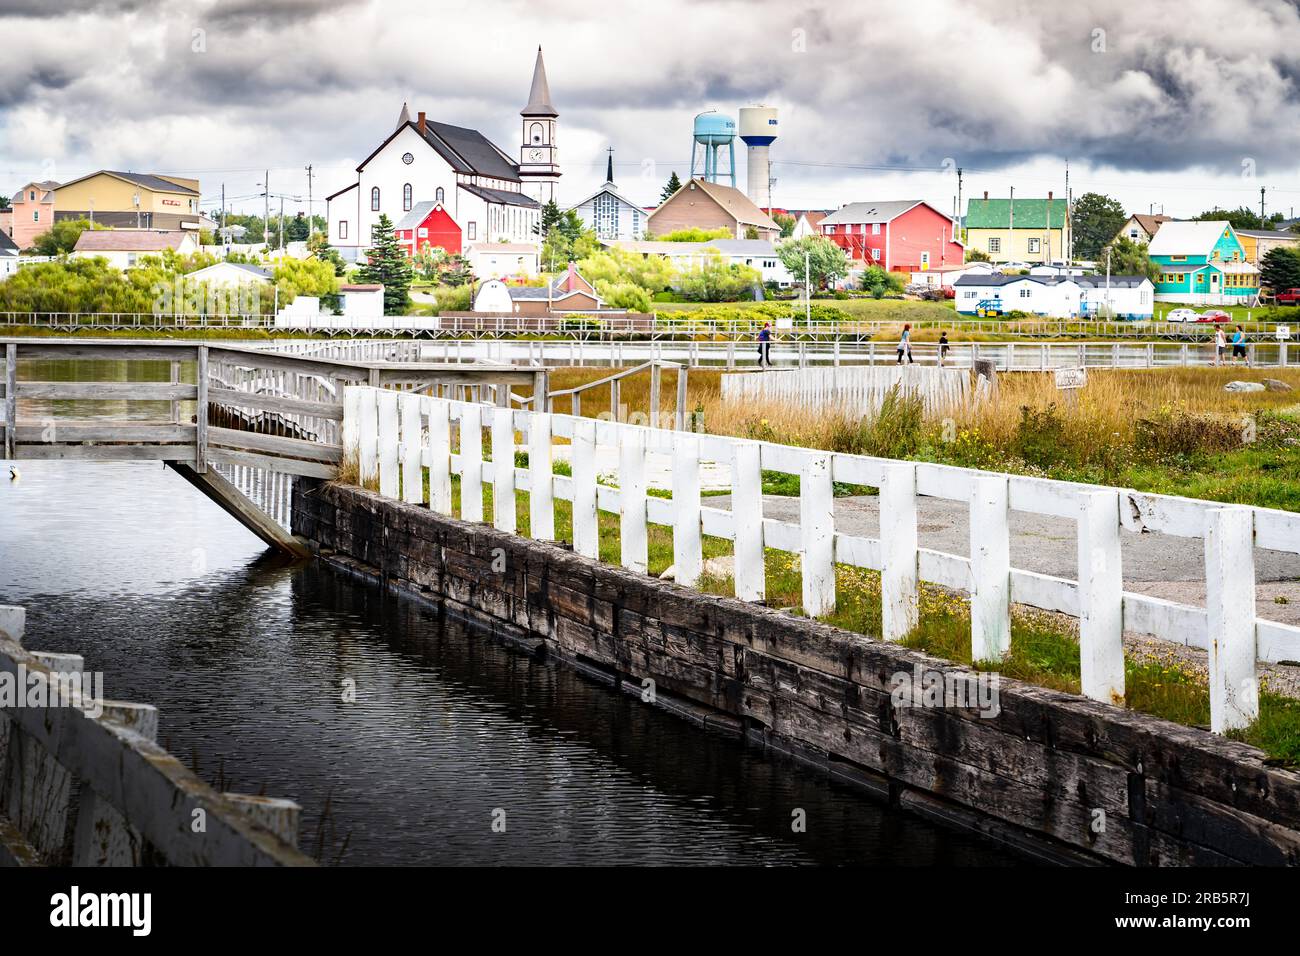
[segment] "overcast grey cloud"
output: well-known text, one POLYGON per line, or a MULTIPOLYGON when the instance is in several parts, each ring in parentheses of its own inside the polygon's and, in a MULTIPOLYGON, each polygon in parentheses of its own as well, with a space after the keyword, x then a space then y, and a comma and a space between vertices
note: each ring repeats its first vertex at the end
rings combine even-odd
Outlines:
POLYGON ((602 178, 605 146, 614 145, 625 190, 649 203, 670 171, 687 172, 691 117, 698 111, 764 102, 782 109, 782 136, 773 149, 777 202, 791 206, 832 206, 856 198, 917 194, 948 203, 954 186, 945 158, 968 170, 967 188, 1041 194, 1060 180, 1068 157, 1077 188, 1102 187, 1133 204, 1236 205, 1268 185, 1278 206, 1300 205, 1300 13, 1285 0, 1147 0, 1096 0, 1068 5, 995 0, 910 0, 906 3, 683 2, 632 4, 550 0, 429 3, 410 0, 189 0, 46 3, 0 0, 0 29, 7 51, 0 63, 0 174, 8 188, 42 173, 65 179, 99 167, 199 174, 207 198, 225 181, 231 196, 251 192, 259 169, 271 167, 286 190, 305 190, 302 167, 311 162, 320 174, 317 196, 349 181, 350 170, 391 127, 404 99, 442 121, 477 127, 513 154, 535 48, 542 43, 560 120, 563 197, 576 202, 602 178))

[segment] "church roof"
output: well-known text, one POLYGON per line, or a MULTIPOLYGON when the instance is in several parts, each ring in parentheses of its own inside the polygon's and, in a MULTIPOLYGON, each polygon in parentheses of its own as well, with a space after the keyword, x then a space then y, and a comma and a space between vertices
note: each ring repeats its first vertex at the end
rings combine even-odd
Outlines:
POLYGON ((411 121, 408 104, 404 101, 399 117, 398 122, 395 127, 399 129, 403 126, 411 121))
POLYGON ((490 203, 498 203, 529 208, 540 208, 540 204, 534 198, 519 192, 509 191, 461 183, 458 187, 490 203))
POLYGON ((519 181, 518 166, 477 130, 428 121, 424 138, 459 172, 477 174, 499 179, 519 181))
POLYGON ((530 92, 528 104, 521 112, 521 116, 543 116, 554 117, 558 116, 558 112, 552 104, 542 53, 542 49, 539 45, 530 92))

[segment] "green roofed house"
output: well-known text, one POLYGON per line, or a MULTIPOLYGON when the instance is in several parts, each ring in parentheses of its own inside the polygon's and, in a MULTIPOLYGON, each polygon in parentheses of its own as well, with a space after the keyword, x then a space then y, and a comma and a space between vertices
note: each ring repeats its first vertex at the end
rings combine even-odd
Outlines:
POLYGON ((1065 244, 1067 232, 1067 201, 1056 198, 1049 192, 1047 198, 1021 198, 989 199, 986 191, 983 199, 969 200, 965 221, 967 250, 979 250, 987 253, 993 262, 1051 263, 1065 260, 1065 244))
POLYGON ((1259 291, 1259 270, 1246 261, 1245 248, 1228 221, 1176 221, 1162 224, 1148 246, 1149 257, 1160 267, 1161 273, 1156 282, 1155 292, 1158 300, 1215 305, 1252 303, 1259 291))

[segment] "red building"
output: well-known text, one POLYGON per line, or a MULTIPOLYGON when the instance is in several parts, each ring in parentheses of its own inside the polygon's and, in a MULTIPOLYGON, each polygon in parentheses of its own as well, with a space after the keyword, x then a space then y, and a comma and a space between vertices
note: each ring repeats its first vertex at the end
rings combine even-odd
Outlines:
POLYGON ((440 247, 453 256, 462 252, 462 235, 460 227, 438 202, 419 202, 395 227, 396 236, 405 248, 408 256, 414 256, 427 247, 440 247))
POLYGON ((957 238, 953 220, 923 200, 851 203, 821 219, 821 233, 844 249, 852 259, 879 266, 891 272, 920 272, 964 263, 965 245, 957 238))

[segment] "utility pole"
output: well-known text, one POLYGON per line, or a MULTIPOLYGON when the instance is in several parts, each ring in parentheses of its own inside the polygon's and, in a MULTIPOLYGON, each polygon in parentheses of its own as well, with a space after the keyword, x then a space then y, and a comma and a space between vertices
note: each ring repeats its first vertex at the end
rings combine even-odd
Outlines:
POLYGON ((280 194, 279 226, 279 248, 282 253, 284 249, 284 195, 280 194))
POLYGON ((1110 246, 1107 246, 1106 290, 1105 300, 1106 304, 1106 321, 1110 321, 1111 317, 1111 296, 1110 287, 1111 265, 1111 257, 1112 251, 1110 246))
POLYGON ((1265 221, 1265 186, 1260 186, 1260 217, 1261 221, 1265 221))
POLYGON ((810 253, 806 248, 805 255, 805 280, 806 302, 806 326, 811 327, 811 292, 812 292, 810 280, 810 253))
POLYGON ((306 166, 308 182, 308 214, 309 234, 308 241, 310 241, 314 235, 314 224, 312 198, 312 188, 313 168, 311 163, 306 166))
POLYGON ((955 226, 956 236, 960 236, 961 231, 962 203, 962 183, 963 171, 961 167, 957 167, 957 187, 956 210, 955 226))
POLYGON ((263 184, 264 190, 263 194, 264 198, 264 245, 269 247, 269 169, 265 171, 263 184))
MULTIPOLYGON (((1063 223, 1063 239, 1061 252, 1065 260, 1067 275, 1071 264, 1070 260, 1072 255, 1072 207, 1069 180, 1069 168, 1068 159, 1065 159, 1065 194, 1066 208, 1063 223)), ((1048 222, 1050 236, 1050 205, 1049 203, 1048 222)))

